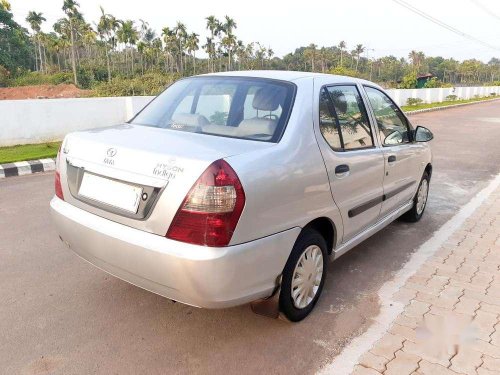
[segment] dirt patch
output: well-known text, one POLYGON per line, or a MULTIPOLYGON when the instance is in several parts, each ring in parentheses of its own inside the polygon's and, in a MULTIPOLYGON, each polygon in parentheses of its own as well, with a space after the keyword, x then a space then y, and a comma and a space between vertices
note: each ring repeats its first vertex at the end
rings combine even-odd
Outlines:
POLYGON ((60 84, 58 85, 48 85, 26 86, 0 88, 0 100, 25 99, 38 99, 61 98, 76 98, 86 96, 89 91, 80 89, 72 84, 60 84))

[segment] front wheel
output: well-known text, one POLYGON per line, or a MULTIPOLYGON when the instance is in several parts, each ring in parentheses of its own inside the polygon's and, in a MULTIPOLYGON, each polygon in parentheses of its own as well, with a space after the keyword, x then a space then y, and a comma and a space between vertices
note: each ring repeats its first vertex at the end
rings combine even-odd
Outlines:
POLYGON ((420 220, 423 215, 426 205, 428 197, 428 193, 429 187, 430 177, 428 173, 424 172, 418 189, 413 201, 412 209, 403 215, 402 219, 409 222, 416 222, 420 220))
POLYGON ((295 322, 302 320, 312 311, 322 291, 326 275, 327 257, 327 247, 326 242, 322 235, 315 230, 306 228, 301 234, 295 244, 283 272, 279 303, 280 309, 289 320, 295 322))

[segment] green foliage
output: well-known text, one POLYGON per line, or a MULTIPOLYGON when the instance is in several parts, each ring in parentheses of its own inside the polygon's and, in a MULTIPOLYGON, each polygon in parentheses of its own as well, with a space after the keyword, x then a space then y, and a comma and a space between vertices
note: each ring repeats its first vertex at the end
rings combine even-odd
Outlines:
POLYGON ((26 86, 41 85, 45 84, 50 85, 55 85, 63 83, 72 83, 72 74, 68 72, 63 72, 51 74, 43 74, 39 72, 26 72, 22 74, 9 80, 9 86, 26 86))
POLYGON ((13 14, 0 3, 0 65, 4 67, 11 72, 16 72, 18 68, 30 68, 32 60, 31 53, 33 47, 29 38, 27 30, 15 22, 13 18, 13 14))
POLYGON ((489 82, 484 85, 486 86, 500 86, 500 81, 491 81, 493 82, 489 82))
POLYGON ((354 70, 345 67, 341 67, 339 66, 329 70, 328 73, 331 74, 347 76, 359 78, 361 77, 361 74, 358 72, 354 70))
POLYGON ((409 106, 413 106, 421 104, 424 101, 420 98, 408 98, 407 101, 407 105, 409 106))
POLYGON ((427 81, 424 86, 424 88, 437 88, 442 86, 440 86, 441 82, 435 77, 430 78, 432 79, 427 80, 427 81))
POLYGON ((413 71, 404 76, 402 81, 399 85, 399 88, 404 89, 411 89, 416 88, 417 84, 417 76, 415 72, 413 71))
POLYGON ((432 78, 428 80, 425 84, 424 88, 441 88, 452 87, 454 86, 449 83, 445 83, 436 78, 437 77, 432 77, 432 78))
POLYGON ((104 82, 96 84, 93 88, 91 95, 94 96, 122 96, 145 95, 157 95, 169 85, 179 78, 179 76, 175 74, 148 73, 143 76, 127 79, 128 78, 116 77, 109 82, 104 82))
POLYGON ((4 67, 0 65, 0 87, 4 87, 7 86, 9 75, 10 77, 10 72, 4 67))
POLYGON ((446 96, 445 99, 447 101, 456 101, 458 98, 458 96, 453 94, 446 96))

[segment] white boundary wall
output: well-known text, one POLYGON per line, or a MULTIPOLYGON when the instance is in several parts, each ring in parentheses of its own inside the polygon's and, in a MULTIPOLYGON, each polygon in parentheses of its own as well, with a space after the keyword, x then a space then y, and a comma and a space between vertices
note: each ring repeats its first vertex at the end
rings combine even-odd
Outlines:
MULTIPOLYGON (((119 97, 97 98, 51 99, 25 100, 0 100, 0 147, 4 146, 60 140, 69 132, 118 124, 128 120, 148 103, 153 97, 119 97)), ((447 95, 455 95, 459 98, 468 99, 478 96, 487 96, 491 93, 500 94, 500 86, 492 86, 490 87, 468 87, 421 89, 392 89, 387 91, 398 105, 405 105, 408 98, 420 98, 425 102, 437 102, 444 101, 447 95)))
POLYGON ((60 140, 69 132, 113 125, 122 123, 128 120, 148 103, 154 97, 108 97, 105 98, 42 99, 30 100, 0 100, 0 146, 4 146, 60 140))
POLYGON ((475 97, 476 95, 482 97, 489 96, 491 93, 500 94, 500 86, 487 86, 483 87, 463 87, 441 88, 419 89, 392 89, 386 90, 396 103, 401 106, 407 104, 407 98, 419 98, 423 100, 423 102, 428 103, 440 102, 445 101, 448 95, 455 95, 460 99, 470 99, 475 97))

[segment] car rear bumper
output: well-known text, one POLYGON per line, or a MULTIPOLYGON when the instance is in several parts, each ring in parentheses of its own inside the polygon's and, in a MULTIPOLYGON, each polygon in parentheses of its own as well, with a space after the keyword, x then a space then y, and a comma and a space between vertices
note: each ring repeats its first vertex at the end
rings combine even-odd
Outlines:
POLYGON ((117 277, 142 288, 174 300, 194 306, 208 308, 220 308, 238 305, 269 296, 275 287, 277 278, 281 273, 301 228, 295 228, 247 243, 221 248, 212 248, 183 243, 126 226, 92 214, 54 197, 50 203, 53 220, 64 243, 80 256, 92 264, 117 277))

